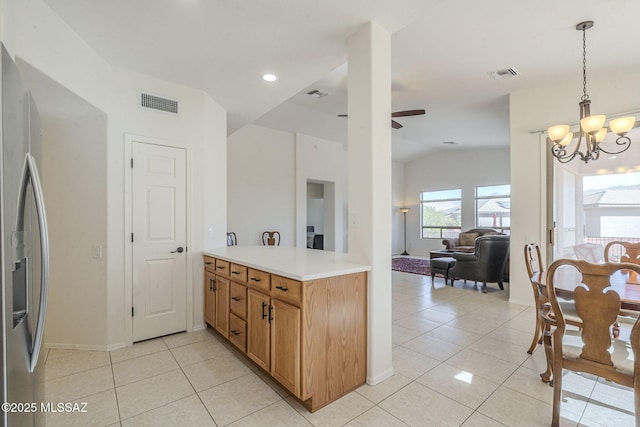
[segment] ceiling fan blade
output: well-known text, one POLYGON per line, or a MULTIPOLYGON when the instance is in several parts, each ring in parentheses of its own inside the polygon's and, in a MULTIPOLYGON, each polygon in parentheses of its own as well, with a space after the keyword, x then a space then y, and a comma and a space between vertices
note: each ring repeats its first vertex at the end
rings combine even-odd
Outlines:
MULTIPOLYGON (((403 125, 402 125, 396 121, 395 120, 391 120, 391 125, 393 129, 399 129, 403 127, 403 125)), ((340 117, 347 117, 349 116, 345 114, 341 114, 337 116, 340 117)))
POLYGON ((392 113, 392 117, 402 117, 411 116, 422 115, 426 113, 427 112, 423 109, 419 109, 415 110, 409 110, 394 112, 392 113))

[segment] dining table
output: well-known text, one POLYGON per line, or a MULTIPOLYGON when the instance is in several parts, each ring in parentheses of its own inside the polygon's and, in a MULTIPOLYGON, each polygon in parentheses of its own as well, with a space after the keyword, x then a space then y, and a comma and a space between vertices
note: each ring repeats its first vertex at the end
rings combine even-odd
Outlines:
MULTIPOLYGON (((618 270, 610 277, 611 288, 619 294, 621 301, 621 309, 625 310, 640 311, 640 278, 637 272, 627 270, 618 270)), ((556 270, 556 274, 560 276, 554 280, 557 296, 566 300, 573 300, 573 290, 580 284, 580 274, 577 270, 570 268, 556 270)), ((547 296, 547 276, 546 271, 541 273, 535 273, 530 280, 536 284, 543 295, 547 296)))
MULTIPOLYGON (((610 278, 611 287, 620 296, 621 304, 621 315, 636 318, 640 315, 640 276, 634 271, 621 269, 613 273, 610 278)), ((554 280, 556 296, 569 305, 573 299, 575 288, 581 284, 581 273, 575 269, 570 267, 557 269, 554 280)), ((552 353, 550 336, 543 337, 547 362, 547 370, 539 375, 543 382, 553 385, 552 376, 552 353)), ((547 272, 543 271, 532 276, 531 281, 537 285, 541 294, 547 297, 547 272)), ((546 305, 538 314, 548 323, 550 306, 546 305)), ((617 321, 612 328, 612 333, 615 338, 620 334, 620 325, 617 321)))

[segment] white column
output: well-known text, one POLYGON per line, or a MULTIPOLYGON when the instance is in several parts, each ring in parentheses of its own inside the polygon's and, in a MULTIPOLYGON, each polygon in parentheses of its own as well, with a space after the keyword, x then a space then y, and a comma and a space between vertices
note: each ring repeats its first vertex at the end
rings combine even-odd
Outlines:
POLYGON ((369 274, 368 293, 368 348, 367 383, 376 384, 393 375, 392 359, 391 270, 391 244, 392 234, 391 213, 392 207, 391 194, 392 172, 391 149, 391 93, 390 34, 376 23, 369 23, 349 38, 348 45, 348 199, 349 219, 348 248, 349 258, 355 262, 365 262, 373 267, 369 274))

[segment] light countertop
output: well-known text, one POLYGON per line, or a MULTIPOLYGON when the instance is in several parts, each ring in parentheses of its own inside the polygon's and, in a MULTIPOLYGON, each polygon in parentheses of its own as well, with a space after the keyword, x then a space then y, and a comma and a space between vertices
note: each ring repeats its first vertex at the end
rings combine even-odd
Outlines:
POLYGON ((292 247, 270 246, 244 246, 240 245, 213 249, 203 251, 203 254, 250 267, 296 280, 304 281, 368 271, 372 270, 370 266, 351 262, 347 260, 347 254, 328 251, 292 247))

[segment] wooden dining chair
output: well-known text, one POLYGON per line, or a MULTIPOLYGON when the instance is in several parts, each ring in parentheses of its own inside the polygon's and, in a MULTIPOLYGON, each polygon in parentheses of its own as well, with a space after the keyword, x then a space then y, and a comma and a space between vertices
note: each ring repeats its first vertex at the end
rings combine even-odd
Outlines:
MULTIPOLYGON (((552 384, 553 377, 552 354, 552 346, 550 332, 552 327, 555 326, 554 317, 546 294, 541 291, 539 283, 534 280, 535 276, 539 280, 541 276, 545 274, 540 248, 537 243, 531 243, 524 246, 525 263, 533 292, 536 314, 536 322, 533 340, 527 353, 532 354, 538 344, 544 344, 546 360, 546 370, 540 374, 541 380, 546 383, 552 384)), ((577 315, 573 302, 569 301, 561 301, 567 323, 574 326, 580 327, 581 322, 577 315)))
POLYGON ((280 233, 277 231, 265 231, 262 235, 262 241, 263 245, 273 246, 275 245, 279 246, 280 244, 280 233))
POLYGON ((582 260, 560 259, 550 265, 547 275, 547 293, 554 317, 555 328, 552 332, 554 381, 552 426, 559 426, 563 369, 592 374, 625 386, 634 388, 636 427, 640 427, 640 321, 634 320, 630 334, 621 334, 622 338, 613 338, 610 332, 613 324, 618 320, 621 308, 620 296, 611 285, 611 276, 621 270, 625 270, 618 278, 633 272, 640 275, 640 265, 628 263, 614 263, 592 264, 582 260), (580 282, 573 291, 573 297, 577 313, 582 322, 582 328, 567 328, 567 323, 557 293, 556 281, 561 281, 563 276, 555 273, 560 267, 576 269, 581 278, 580 282))
POLYGON ((236 246, 237 244, 237 237, 235 232, 228 232, 227 235, 227 246, 236 246))
POLYGON ((534 335, 532 342, 527 352, 528 354, 532 354, 537 344, 541 344, 543 335, 544 334, 545 324, 542 319, 538 314, 547 302, 547 297, 540 292, 538 284, 533 281, 534 275, 539 274, 543 274, 544 270, 540 248, 537 243, 532 243, 524 245, 524 251, 525 263, 533 292, 536 312, 536 321, 534 335))
POLYGON ((627 262, 636 264, 640 264, 640 243, 634 243, 622 241, 612 241, 605 246, 604 253, 604 258, 606 262, 618 261, 621 262, 627 262))

